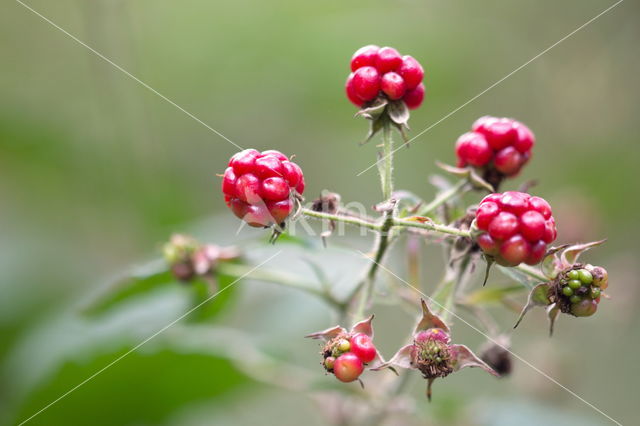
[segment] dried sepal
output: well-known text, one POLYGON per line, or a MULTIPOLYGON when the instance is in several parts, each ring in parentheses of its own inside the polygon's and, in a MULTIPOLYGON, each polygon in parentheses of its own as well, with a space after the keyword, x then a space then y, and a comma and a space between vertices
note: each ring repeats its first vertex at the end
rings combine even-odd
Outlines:
POLYGON ((442 319, 441 319, 430 311, 428 306, 425 300, 421 298, 421 303, 422 307, 423 315, 421 319, 416 327, 415 332, 418 333, 418 332, 434 328, 442 329, 444 331, 448 333, 449 329, 442 319))
POLYGON ((335 326, 321 331, 309 334, 305 336, 306 338, 317 339, 321 339, 325 341, 328 341, 336 337, 341 334, 347 333, 347 330, 340 326, 335 326))
POLYGON ((528 297, 527 303, 522 310, 518 319, 514 327, 515 328, 519 325, 523 318, 526 313, 533 308, 537 306, 547 306, 551 304, 551 300, 549 298, 549 292, 550 288, 549 283, 543 283, 534 287, 530 293, 528 297))
POLYGON ((361 333, 373 338, 374 336, 373 328, 371 323, 374 317, 373 313, 370 317, 355 324, 353 326, 351 329, 351 333, 361 333))
POLYGON ((452 354, 454 372, 470 366, 470 368, 476 367, 480 368, 489 373, 499 378, 500 375, 470 350, 467 346, 459 344, 455 344, 450 346, 452 354))
POLYGON ((408 108, 404 101, 399 100, 389 102, 387 106, 386 111, 391 121, 401 126, 407 126, 408 121, 410 117, 410 113, 408 108))
POLYGON ((600 245, 604 243, 606 239, 602 240, 580 244, 573 245, 568 247, 562 252, 561 257, 562 265, 566 268, 576 263, 579 257, 583 252, 600 245))
POLYGON ((398 350, 390 360, 372 369, 372 370, 377 371, 387 368, 393 367, 397 367, 407 369, 416 369, 412 362, 412 356, 414 348, 414 344, 410 344, 404 346, 398 350))
POLYGON ((560 312, 560 310, 556 305, 555 303, 550 304, 552 305, 547 306, 546 310, 550 325, 549 326, 549 337, 552 337, 554 329, 554 325, 557 318, 560 312))

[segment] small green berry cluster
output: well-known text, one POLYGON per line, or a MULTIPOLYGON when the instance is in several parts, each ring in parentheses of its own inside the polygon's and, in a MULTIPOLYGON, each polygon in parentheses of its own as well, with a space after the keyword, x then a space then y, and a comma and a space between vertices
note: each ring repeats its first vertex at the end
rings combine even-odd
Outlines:
POLYGON ((573 268, 561 274, 558 281, 557 294, 563 312, 567 312, 579 317, 592 315, 596 312, 603 290, 607 288, 608 284, 608 276, 606 270, 601 267, 595 267, 591 265, 575 265, 573 268))

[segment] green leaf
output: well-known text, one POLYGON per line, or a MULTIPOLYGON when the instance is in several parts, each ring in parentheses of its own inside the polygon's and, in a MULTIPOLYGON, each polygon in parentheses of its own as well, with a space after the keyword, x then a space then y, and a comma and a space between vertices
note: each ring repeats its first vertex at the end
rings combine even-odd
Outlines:
POLYGON ((469 294, 463 299, 462 303, 469 305, 475 305, 495 303, 501 302, 506 297, 514 293, 522 291, 524 287, 520 285, 504 287, 499 288, 493 287, 488 288, 484 287, 474 291, 469 294))

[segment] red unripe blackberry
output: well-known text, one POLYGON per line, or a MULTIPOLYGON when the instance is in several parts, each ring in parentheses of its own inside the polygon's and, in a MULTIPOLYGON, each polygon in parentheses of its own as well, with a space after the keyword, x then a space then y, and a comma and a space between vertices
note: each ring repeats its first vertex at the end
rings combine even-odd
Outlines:
POLYGON ((356 95, 365 102, 370 101, 376 98, 380 89, 380 74, 377 69, 371 66, 366 66, 361 68, 360 68, 354 72, 353 83, 353 89, 356 95))
POLYGON ((492 159, 493 152, 486 139, 482 134, 475 132, 468 132, 459 137, 456 143, 456 151, 457 157, 461 160, 463 164, 470 164, 476 167, 481 167, 487 164, 492 159))
POLYGON ((365 102, 356 94, 353 82, 354 73, 350 73, 345 84, 345 90, 348 100, 360 108, 365 102))
POLYGON ((389 47, 382 47, 377 53, 376 64, 375 66, 379 72, 383 74, 390 71, 396 71, 402 64, 402 57, 396 49, 389 47))
POLYGON ((343 382, 351 382, 357 379, 362 374, 364 367, 362 360, 356 355, 353 353, 349 352, 343 354, 336 358, 333 364, 333 372, 337 379, 343 382))
POLYGON ((292 196, 296 193, 301 195, 304 191, 304 178, 301 170, 298 165, 290 161, 282 153, 272 150, 265 151, 261 153, 252 149, 247 149, 236 154, 232 157, 222 179, 222 189, 226 204, 236 216, 242 219, 252 226, 260 227, 280 224, 292 213, 294 206, 292 196))
POLYGON ((422 67, 418 61, 409 55, 401 57, 397 50, 390 47, 380 48, 374 45, 367 45, 356 51, 351 60, 351 68, 353 72, 349 75, 345 84, 345 90, 347 97, 354 105, 361 107, 380 96, 384 96, 391 101, 402 99, 410 110, 418 108, 424 100, 425 89, 422 83, 424 72, 422 67))
POLYGON ((423 83, 420 83, 416 88, 412 90, 408 90, 402 98, 405 103, 409 109, 417 109, 422 103, 424 99, 425 93, 425 87, 423 83))
POLYGON ((355 71, 360 68, 366 66, 375 66, 380 48, 375 45, 367 45, 357 50, 352 57, 350 66, 352 71, 355 71))
POLYGON ((496 187, 503 178, 517 175, 531 157, 531 151, 535 142, 535 137, 529 128, 524 124, 509 118, 500 118, 488 116, 484 116, 475 121, 472 126, 472 133, 481 134, 485 139, 490 149, 489 159, 482 158, 483 162, 474 162, 465 157, 465 151, 460 149, 458 143, 456 145, 457 165, 462 166, 470 165, 482 170, 485 178, 496 187))
POLYGON ((411 90, 418 86, 422 81, 424 77, 424 71, 422 67, 418 61, 411 56, 406 55, 402 57, 402 63, 398 71, 404 80, 408 90, 411 90))
POLYGON ((374 360, 376 356, 376 348, 373 343, 371 338, 367 335, 360 333, 358 333, 351 338, 351 346, 350 351, 357 356, 364 363, 368 363, 374 360))
POLYGON ((557 236, 557 231, 550 207, 546 201, 538 197, 532 197, 528 194, 515 191, 508 192, 491 194, 483 199, 477 209, 475 221, 477 229, 484 232, 477 236, 476 241, 483 252, 492 257, 500 264, 508 266, 515 266, 523 262, 532 265, 539 263, 547 252, 547 245, 555 240, 557 236))
POLYGON ((398 74, 394 72, 388 72, 382 76, 380 87, 383 92, 392 100, 396 100, 401 98, 405 94, 406 88, 405 83, 402 77, 398 74))

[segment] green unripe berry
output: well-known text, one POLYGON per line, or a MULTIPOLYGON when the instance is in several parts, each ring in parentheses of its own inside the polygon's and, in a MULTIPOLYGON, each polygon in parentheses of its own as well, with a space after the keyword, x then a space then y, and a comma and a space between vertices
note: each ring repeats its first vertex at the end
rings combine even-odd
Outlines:
POLYGON ((591 284, 593 280, 593 276, 592 275, 589 271, 585 269, 582 269, 578 271, 580 281, 585 284, 591 284))
POLYGON ((569 297, 573 295, 574 293, 572 289, 570 287, 566 286, 562 288, 562 292, 565 296, 569 297))
POLYGON ((349 341, 345 339, 341 339, 338 343, 337 347, 339 351, 343 352, 347 352, 349 351, 351 346, 349 341))
POLYGON ((581 287, 582 286, 582 282, 579 280, 571 280, 568 282, 568 286, 572 289, 575 290, 581 287))
POLYGON ((570 297, 570 301, 573 305, 574 304, 578 303, 582 301, 582 299, 581 297, 577 295, 574 295, 570 297))
POLYGON ((594 287, 592 287, 591 290, 590 295, 592 299, 596 299, 601 296, 601 292, 600 288, 594 287))
POLYGON ((580 278, 579 274, 577 270, 572 270, 567 273, 567 277, 571 280, 576 280, 580 278))

